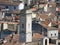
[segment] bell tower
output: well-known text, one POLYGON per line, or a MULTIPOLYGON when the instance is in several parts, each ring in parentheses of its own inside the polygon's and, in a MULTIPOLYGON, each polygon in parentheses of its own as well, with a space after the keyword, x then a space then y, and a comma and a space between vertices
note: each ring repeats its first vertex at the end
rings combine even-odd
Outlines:
POLYGON ((20 23, 20 41, 25 42, 31 42, 32 40, 32 11, 30 10, 25 10, 27 11, 21 14, 20 23))

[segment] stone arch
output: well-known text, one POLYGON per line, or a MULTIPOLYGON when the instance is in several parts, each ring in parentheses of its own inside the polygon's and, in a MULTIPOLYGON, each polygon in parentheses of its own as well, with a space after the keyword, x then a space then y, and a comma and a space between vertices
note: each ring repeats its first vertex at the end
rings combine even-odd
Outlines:
POLYGON ((43 40, 43 45, 49 45, 49 38, 45 37, 43 40))

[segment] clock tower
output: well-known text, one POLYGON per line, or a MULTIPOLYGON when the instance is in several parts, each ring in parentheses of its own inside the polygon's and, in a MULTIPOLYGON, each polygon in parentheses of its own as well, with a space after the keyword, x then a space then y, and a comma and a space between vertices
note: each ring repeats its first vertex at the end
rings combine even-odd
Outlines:
POLYGON ((30 10, 26 10, 25 12, 21 14, 20 23, 20 29, 19 33, 20 31, 20 35, 19 38, 20 36, 20 41, 25 42, 31 42, 32 40, 32 11, 30 10))

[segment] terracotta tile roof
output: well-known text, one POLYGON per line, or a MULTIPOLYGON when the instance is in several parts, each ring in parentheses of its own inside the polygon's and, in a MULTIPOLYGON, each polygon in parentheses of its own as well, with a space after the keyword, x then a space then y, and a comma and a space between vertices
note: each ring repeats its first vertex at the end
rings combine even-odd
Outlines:
POLYGON ((18 5, 20 3, 18 2, 14 2, 12 1, 11 3, 11 0, 0 0, 0 4, 9 5, 18 5))
POLYGON ((14 34, 11 42, 8 40, 11 40, 11 35, 10 35, 6 37, 7 43, 2 44, 4 45, 23 45, 25 43, 23 42, 18 42, 19 38, 19 34, 14 34))
POLYGON ((58 28, 52 27, 47 27, 48 30, 58 30, 58 28))
POLYGON ((45 21, 47 20, 43 21, 40 23, 47 25, 47 27, 50 22, 51 21, 45 21))
POLYGON ((52 21, 52 23, 57 24, 55 25, 60 25, 60 21, 52 21))
POLYGON ((46 28, 49 27, 45 24, 41 24, 43 23, 39 24, 46 28))
POLYGON ((19 20, 20 20, 20 16, 16 16, 15 18, 19 20))
POLYGON ((43 27, 47 28, 50 22, 49 20, 44 20, 46 21, 42 21, 41 24, 43 27))
POLYGON ((15 41, 18 41, 19 39, 19 35, 17 34, 16 33, 13 37, 14 42, 15 41))
POLYGON ((8 41, 6 42, 11 42, 8 40, 11 40, 11 35, 9 35, 6 37, 4 38, 8 41))
MULTIPOLYGON (((3 44, 4 45, 24 45, 26 43, 22 42, 18 42, 18 43, 14 41, 18 41, 16 40, 19 39, 19 36, 20 35, 16 34, 14 35, 12 41, 13 39, 13 42, 9 42, 8 40, 8 42, 3 44)), ((36 39, 37 40, 38 39, 42 39, 44 36, 43 35, 38 33, 34 33, 33 36, 34 41, 36 39)), ((7 39, 11 38, 10 37, 9 35, 7 39)))
POLYGON ((19 14, 21 12, 18 10, 12 10, 14 11, 10 11, 10 13, 15 14, 19 14))
POLYGON ((4 21, 0 21, 0 23, 4 23, 11 24, 19 24, 19 22, 10 22, 4 21))
POLYGON ((4 45, 12 45, 12 43, 8 42, 6 43, 2 44, 4 45))
POLYGON ((46 6, 46 4, 42 4, 45 6, 46 6))
POLYGON ((50 5, 52 5, 52 7, 56 7, 56 3, 51 2, 50 5))
POLYGON ((60 33, 60 27, 58 30, 58 33, 60 33))
POLYGON ((26 43, 22 42, 18 42, 14 43, 12 42, 8 42, 2 45, 24 45, 26 43))
POLYGON ((51 15, 49 17, 55 16, 54 12, 53 14, 52 12, 51 15))
POLYGON ((57 25, 60 24, 56 21, 53 21, 51 22, 57 25))
POLYGON ((55 44, 48 44, 51 45, 57 45, 55 44))
POLYGON ((42 26, 49 30, 58 30, 58 29, 54 27, 50 27, 45 24, 41 24, 42 26))
POLYGON ((58 21, 58 25, 60 25, 60 21, 58 21))
POLYGON ((0 2, 5 2, 10 0, 0 0, 0 2))
POLYGON ((38 33, 34 33, 33 35, 33 39, 42 39, 44 36, 43 35, 38 33))
POLYGON ((44 19, 48 19, 49 17, 49 16, 45 14, 41 14, 40 17, 40 18, 44 19))

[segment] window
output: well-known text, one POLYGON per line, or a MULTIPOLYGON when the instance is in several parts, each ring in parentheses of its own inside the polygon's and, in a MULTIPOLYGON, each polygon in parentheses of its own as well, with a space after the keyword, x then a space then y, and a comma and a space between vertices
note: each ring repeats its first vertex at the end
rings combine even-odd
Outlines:
POLYGON ((47 45, 47 38, 45 41, 45 45, 47 45))
POLYGON ((52 34, 51 35, 52 37, 52 34))
POLYGON ((15 5, 14 7, 14 11, 16 9, 15 5))
POLYGON ((11 13, 5 13, 5 16, 11 16, 11 13))
POLYGON ((22 28, 24 28, 24 24, 22 24, 22 28))
POLYGON ((15 30, 16 26, 13 24, 8 24, 8 30, 15 30))
POLYGON ((56 32, 55 35, 56 37, 56 32))
POLYGON ((60 0, 55 0, 58 1, 60 0))
POLYGON ((60 12, 58 12, 58 15, 60 15, 60 12))

